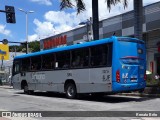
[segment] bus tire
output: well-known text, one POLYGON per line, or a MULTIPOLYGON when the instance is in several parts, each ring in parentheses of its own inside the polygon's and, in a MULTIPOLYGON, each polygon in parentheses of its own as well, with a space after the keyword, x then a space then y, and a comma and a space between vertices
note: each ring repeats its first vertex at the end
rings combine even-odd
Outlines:
POLYGON ((28 90, 28 94, 31 95, 34 93, 34 90, 28 90))
POLYGON ((75 84, 71 83, 70 83, 66 85, 65 94, 66 92, 66 97, 70 99, 73 99, 77 97, 77 92, 75 84))

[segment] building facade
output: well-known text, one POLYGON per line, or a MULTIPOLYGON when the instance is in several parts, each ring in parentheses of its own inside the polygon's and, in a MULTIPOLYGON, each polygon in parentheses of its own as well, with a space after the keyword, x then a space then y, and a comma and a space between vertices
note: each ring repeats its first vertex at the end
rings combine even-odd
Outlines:
MULTIPOLYGON (((155 74, 159 74, 160 76, 160 2, 158 2, 144 7, 143 10, 143 40, 145 41, 147 53, 146 55, 147 57, 147 70, 148 70, 155 74)), ((103 20, 99 22, 99 33, 100 39, 112 36, 115 33, 116 36, 129 36, 133 37, 134 35, 134 11, 132 11, 122 14, 106 19, 103 20)), ((73 30, 62 33, 48 38, 42 39, 40 42, 40 46, 41 50, 53 48, 57 46, 66 45, 71 45, 80 42, 90 41, 92 39, 92 35, 90 35, 91 32, 92 34, 91 27, 87 25, 77 28, 73 29, 73 30)))
POLYGON ((25 54, 27 53, 13 52, 9 52, 9 59, 8 60, 4 60, 3 63, 1 59, 0 63, 0 67, 1 65, 0 70, 0 79, 1 79, 5 80, 2 82, 8 83, 9 81, 10 83, 9 78, 12 74, 12 70, 13 62, 14 57, 25 54))

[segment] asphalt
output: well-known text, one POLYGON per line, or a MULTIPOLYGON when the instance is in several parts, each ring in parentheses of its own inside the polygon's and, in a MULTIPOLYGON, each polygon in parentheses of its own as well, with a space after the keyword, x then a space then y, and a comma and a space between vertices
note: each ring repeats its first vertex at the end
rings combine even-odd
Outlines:
MULTIPOLYGON (((129 96, 133 96, 146 97, 153 97, 160 98, 160 93, 156 94, 158 93, 154 94, 140 93, 136 92, 133 92, 129 93, 118 93, 118 95, 129 96)), ((13 89, 13 86, 3 85, 1 86, 0 87, 0 88, 11 89, 13 89)))

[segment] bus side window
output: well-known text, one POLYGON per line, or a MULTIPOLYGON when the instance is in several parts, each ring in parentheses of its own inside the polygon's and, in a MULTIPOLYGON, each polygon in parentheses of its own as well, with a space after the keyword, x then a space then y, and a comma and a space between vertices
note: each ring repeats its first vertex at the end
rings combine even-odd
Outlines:
POLYGON ((31 70, 36 70, 36 67, 33 63, 31 66, 31 70))
POLYGON ((65 51, 57 53, 56 54, 56 66, 55 64, 56 67, 54 68, 59 69, 68 69, 70 66, 70 51, 65 51))
POLYGON ((22 71, 29 71, 30 69, 30 58, 26 58, 22 59, 22 71))
POLYGON ((41 70, 41 56, 40 55, 38 56, 31 57, 31 70, 41 70))
POLYGON ((55 68, 58 68, 58 62, 55 62, 55 68))
POLYGON ((91 65, 92 67, 101 66, 107 65, 107 59, 108 49, 108 45, 106 44, 102 45, 99 45, 91 47, 91 65))
POLYGON ((72 66, 73 68, 78 67, 76 68, 88 67, 89 63, 89 48, 82 48, 72 51, 72 66))
POLYGON ((72 63, 73 67, 78 67, 80 63, 80 56, 77 55, 73 61, 72 63))
POLYGON ((14 61, 13 68, 13 74, 16 74, 20 72, 20 61, 14 61))
POLYGON ((42 69, 54 69, 54 67, 55 61, 54 63, 55 59, 54 61, 55 58, 53 53, 48 54, 42 55, 42 69))

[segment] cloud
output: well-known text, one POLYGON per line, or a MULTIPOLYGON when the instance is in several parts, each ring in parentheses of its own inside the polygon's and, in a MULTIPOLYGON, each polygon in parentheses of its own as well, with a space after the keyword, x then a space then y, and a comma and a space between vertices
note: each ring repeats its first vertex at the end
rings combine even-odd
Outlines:
MULTIPOLYGON (((86 11, 83 12, 77 15, 77 12, 75 11, 68 13, 65 11, 49 11, 44 14, 44 21, 40 21, 37 19, 34 20, 35 25, 36 23, 37 29, 34 31, 42 37, 40 38, 42 38, 60 33, 71 30, 72 29, 76 27, 77 27, 80 22, 85 21, 91 17, 92 15, 92 6, 91 1, 87 0, 89 1, 84 1, 86 6, 86 11)), ((120 3, 119 6, 112 9, 110 13, 108 9, 107 8, 107 4, 106 6, 105 0, 99 0, 99 13, 100 19, 108 18, 109 17, 115 15, 120 14, 125 10, 120 7, 123 7, 120 3), (117 13, 117 8, 118 8, 118 12, 117 13)))
POLYGON ((67 13, 64 11, 51 11, 47 12, 44 16, 45 20, 53 23, 54 24, 56 25, 54 26, 67 25, 72 27, 80 23, 80 21, 84 20, 85 18, 78 15, 77 14, 76 12, 68 13, 67 13))
MULTIPOLYGON (((79 23, 88 19, 92 16, 92 5, 91 0, 84 0, 85 6, 86 6, 86 10, 81 13, 77 15, 77 14, 76 10, 72 12, 60 11, 49 11, 44 14, 44 20, 40 20, 36 19, 34 21, 35 26, 36 24, 35 34, 30 37, 31 38, 36 38, 37 36, 37 41, 40 37, 40 39, 54 35, 58 33, 61 33, 65 31, 68 31, 78 26, 79 23)), ((109 12, 108 8, 107 10, 107 5, 105 1, 106 0, 98 0, 99 2, 99 16, 100 20, 104 19, 117 15, 133 10, 133 0, 128 0, 128 7, 124 9, 123 3, 120 3, 116 5, 111 7, 111 11, 109 12)), ((147 0, 143 0, 143 5, 147 5, 152 3, 160 1, 160 0, 152 0, 154 1, 147 0)), ((41 1, 39 0, 31 0, 34 1, 41 1)))
POLYGON ((37 3, 49 6, 53 5, 52 4, 51 0, 29 0, 32 2, 37 2, 37 3))
POLYGON ((63 11, 50 11, 48 12, 44 15, 44 21, 41 21, 37 19, 34 19, 33 23, 36 25, 35 34, 29 36, 29 41, 32 41, 42 39, 47 37, 52 36, 56 34, 71 30, 72 29, 80 23, 80 21, 85 20, 85 17, 77 16, 77 12, 67 13, 63 11), (65 17, 62 17, 63 16, 65 17))
POLYGON ((36 29, 34 30, 35 32, 35 34, 31 35, 29 35, 28 40, 31 41, 42 39, 50 36, 55 35, 56 31, 55 33, 55 29, 52 23, 51 22, 47 22, 47 21, 42 22, 37 19, 34 19, 33 23, 36 25, 36 29))
MULTIPOLYGON (((34 35, 29 35, 28 37, 28 41, 31 42, 32 41, 39 40, 39 36, 36 34, 32 34, 34 35)), ((24 41, 25 41, 25 40, 24 39, 24 41)))
POLYGON ((1 24, 0 25, 0 34, 7 35, 7 36, 11 36, 11 31, 6 29, 6 26, 1 24))

